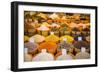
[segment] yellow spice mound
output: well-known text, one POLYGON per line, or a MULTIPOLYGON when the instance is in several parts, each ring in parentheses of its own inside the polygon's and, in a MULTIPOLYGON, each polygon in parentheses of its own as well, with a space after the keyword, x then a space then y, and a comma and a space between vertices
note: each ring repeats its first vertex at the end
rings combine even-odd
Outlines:
POLYGON ((59 41, 59 37, 53 34, 52 34, 48 36, 47 36, 45 40, 45 41, 50 42, 58 42, 59 41))
POLYGON ((68 43, 72 43, 74 40, 74 38, 72 36, 66 35, 61 37, 60 36, 60 41, 63 41, 63 39, 67 39, 66 43, 67 42, 68 43))

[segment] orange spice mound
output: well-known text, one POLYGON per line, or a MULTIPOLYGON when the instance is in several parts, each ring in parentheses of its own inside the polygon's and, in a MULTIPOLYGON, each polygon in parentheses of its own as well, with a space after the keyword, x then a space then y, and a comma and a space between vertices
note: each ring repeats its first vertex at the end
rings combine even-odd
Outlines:
POLYGON ((48 52, 54 54, 56 52, 57 48, 57 44, 53 42, 43 42, 45 43, 41 43, 38 49, 39 53, 42 49, 47 49, 48 52))

